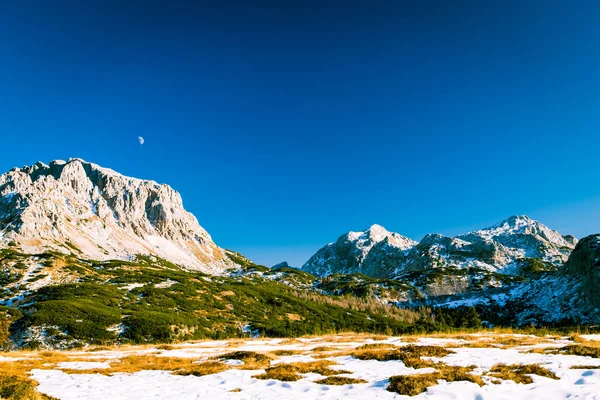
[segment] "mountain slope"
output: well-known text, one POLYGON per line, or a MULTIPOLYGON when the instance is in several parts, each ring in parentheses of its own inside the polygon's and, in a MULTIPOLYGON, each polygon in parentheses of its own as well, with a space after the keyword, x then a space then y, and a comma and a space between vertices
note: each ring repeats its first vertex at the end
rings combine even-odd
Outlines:
POLYGON ((132 260, 138 254, 158 256, 191 269, 217 274, 235 265, 213 241, 210 236, 198 223, 195 217, 183 208, 181 196, 169 186, 150 181, 126 177, 113 171, 79 159, 71 159, 67 162, 55 160, 48 165, 41 162, 29 167, 16 168, 0 176, 0 246, 17 248, 29 253, 38 253, 49 250, 71 253, 87 258, 102 260, 115 259, 132 260))
POLYGON ((566 264, 556 272, 550 272, 510 287, 480 292, 472 292, 427 300, 425 304, 446 307, 454 307, 467 305, 476 306, 483 318, 494 324, 523 326, 533 324, 537 326, 571 326, 581 324, 598 324, 600 320, 600 297, 598 289, 600 285, 600 234, 583 237, 571 254, 566 264))

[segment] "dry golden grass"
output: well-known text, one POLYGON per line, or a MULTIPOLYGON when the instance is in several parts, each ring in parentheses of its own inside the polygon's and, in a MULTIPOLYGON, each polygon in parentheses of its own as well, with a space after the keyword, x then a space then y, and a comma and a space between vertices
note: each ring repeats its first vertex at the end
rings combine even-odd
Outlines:
POLYGON ((513 365, 497 364, 489 371, 488 375, 494 378, 505 380, 511 380, 517 383, 529 384, 534 382, 530 375, 536 375, 546 377, 557 380, 559 379, 553 372, 537 364, 521 365, 517 364, 513 365))
POLYGON ((302 354, 305 352, 301 350, 275 350, 270 353, 276 356, 289 356, 302 354))
POLYGON ((232 339, 227 341, 227 347, 238 347, 244 344, 245 344, 246 340, 242 339, 232 339))
POLYGON ((164 345, 160 345, 155 348, 158 350, 174 350, 175 348, 175 347, 171 345, 166 344, 164 345))
POLYGON ((600 365, 574 365, 569 368, 571 369, 600 369, 600 365))
POLYGON ((373 343, 369 344, 365 344, 357 347, 354 349, 360 351, 360 350, 377 349, 393 349, 397 348, 397 346, 393 344, 387 343, 373 343))
POLYGON ((92 352, 107 351, 114 350, 114 348, 102 346, 98 346, 96 347, 92 347, 85 350, 87 352, 92 352))
POLYGON ((312 348, 311 351, 314 352, 327 352, 339 350, 339 348, 328 346, 317 346, 319 347, 312 348))
POLYGON ((184 369, 174 372, 177 375, 186 375, 201 376, 214 374, 222 372, 230 368, 226 365, 222 363, 218 362, 203 362, 205 363, 194 364, 187 369, 184 369))
POLYGON ((325 335, 306 335, 301 338, 317 338, 326 343, 338 343, 359 342, 363 342, 369 339, 376 340, 383 340, 391 338, 387 335, 371 334, 367 333, 345 332, 340 332, 340 333, 325 335))
POLYGON ((420 357, 443 357, 454 352, 443 347, 437 346, 428 346, 409 345, 393 349, 377 349, 357 350, 350 352, 350 355, 361 360, 375 360, 382 361, 399 360, 403 362, 407 367, 411 367, 416 369, 437 366, 432 361, 423 359, 420 357))
POLYGON ((444 364, 436 364, 437 371, 433 373, 393 376, 389 378, 390 383, 387 389, 388 391, 397 393, 402 395, 415 396, 426 391, 428 387, 437 385, 439 380, 444 380, 448 382, 463 381, 468 381, 483 386, 484 384, 480 376, 471 373, 475 367, 464 367, 448 366, 444 364))
POLYGON ((585 345, 576 344, 574 345, 570 345, 563 347, 555 349, 546 349, 545 353, 558 354, 563 354, 581 356, 586 356, 594 358, 600 358, 600 347, 597 347, 585 345))
POLYGON ((547 337, 525 336, 501 335, 491 336, 493 337, 488 336, 476 338, 472 337, 468 343, 457 344, 450 346, 456 348, 506 348, 523 347, 544 344, 553 344, 555 339, 547 337))
POLYGON ((248 351, 234 351, 236 352, 227 353, 223 355, 214 358, 229 360, 238 360, 243 362, 243 369, 253 370, 254 369, 262 369, 270 367, 270 362, 275 358, 271 356, 264 354, 248 351))
POLYGON ((50 369, 56 366, 56 363, 64 361, 74 361, 68 355, 54 352, 43 352, 38 354, 26 352, 20 352, 12 356, 20 356, 26 359, 15 361, 6 361, 0 363, 0 399, 7 400, 49 400, 54 398, 37 392, 36 388, 39 384, 30 378, 29 374, 32 369, 50 369))
POLYGON ((290 338, 292 339, 286 339, 280 342, 279 344, 282 345, 301 344, 303 344, 303 342, 298 339, 294 338, 290 338))
POLYGON ((105 375, 110 375, 116 373, 133 373, 146 370, 157 370, 170 371, 178 375, 189 375, 202 376, 221 372, 231 368, 220 362, 215 361, 198 363, 197 360, 186 358, 160 357, 153 355, 131 355, 112 361, 109 368, 101 369, 79 370, 73 370, 66 368, 62 369, 64 373, 73 374, 91 374, 95 373, 105 375))
POLYGON ((266 369, 264 374, 254 376, 254 378, 261 379, 274 379, 282 381, 296 381, 303 377, 299 374, 314 373, 326 376, 331 376, 341 374, 348 374, 352 373, 351 371, 339 370, 333 370, 328 367, 338 364, 336 362, 329 360, 318 360, 320 361, 308 362, 300 362, 285 364, 282 363, 266 369))
POLYGON ((41 393, 36 390, 38 383, 31 379, 20 374, 13 374, 2 372, 0 372, 0 399, 7 400, 57 400, 41 393))
POLYGON ((316 381, 315 382, 315 383, 327 385, 338 385, 359 384, 368 383, 367 381, 360 379, 336 376, 332 376, 316 381))
POLYGON ((589 347, 600 348, 600 341, 596 340, 589 340, 582 337, 578 335, 574 335, 574 336, 569 337, 569 339, 576 343, 589 347))

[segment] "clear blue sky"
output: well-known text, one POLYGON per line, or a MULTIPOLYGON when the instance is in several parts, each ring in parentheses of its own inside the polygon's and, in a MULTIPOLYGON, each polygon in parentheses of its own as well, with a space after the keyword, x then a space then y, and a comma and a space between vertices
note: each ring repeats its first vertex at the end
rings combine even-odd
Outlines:
POLYGON ((427 232, 452 234, 487 226, 513 214, 527 214, 566 234, 583 235, 600 231, 600 135, 600 5, 593 1, 275 1, 271 2, 225 1, 20 1, 0 4, 0 170, 36 162, 80 157, 129 175, 169 184, 182 193, 185 205, 221 246, 232 248, 268 265, 284 260, 299 266, 320 246, 341 234, 377 223, 418 240, 427 232), (147 140, 141 147, 136 140, 139 134, 147 140))

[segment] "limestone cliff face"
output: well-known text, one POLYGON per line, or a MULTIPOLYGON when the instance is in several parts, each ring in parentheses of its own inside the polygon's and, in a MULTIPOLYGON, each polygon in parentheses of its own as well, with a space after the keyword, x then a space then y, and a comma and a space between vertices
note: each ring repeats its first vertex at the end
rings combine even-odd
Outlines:
POLYGON ((126 177, 113 171, 79 159, 71 159, 67 161, 53 161, 48 165, 41 163, 26 167, 14 169, 0 176, 0 247, 14 246, 31 253, 52 250, 77 254, 83 257, 94 259, 131 259, 138 255, 154 255, 191 269, 217 274, 235 265, 213 241, 210 236, 199 224, 195 217, 183 208, 181 196, 169 186, 151 181, 126 177))

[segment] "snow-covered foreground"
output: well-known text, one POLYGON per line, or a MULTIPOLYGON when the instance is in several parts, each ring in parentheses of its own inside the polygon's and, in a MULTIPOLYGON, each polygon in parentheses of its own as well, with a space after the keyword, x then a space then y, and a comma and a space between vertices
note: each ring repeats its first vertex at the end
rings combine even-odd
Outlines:
MULTIPOLYGON (((402 361, 359 360, 335 351, 327 358, 337 362, 331 369, 342 369, 353 373, 340 375, 365 380, 369 383, 338 386, 318 384, 314 382, 324 377, 315 373, 304 374, 303 379, 293 382, 284 382, 276 380, 263 380, 252 378, 265 370, 243 370, 243 364, 232 362, 234 368, 216 374, 203 376, 179 376, 166 371, 141 371, 130 374, 118 373, 112 375, 94 374, 68 374, 58 369, 32 370, 32 377, 39 382, 39 391, 62 400, 123 400, 135 399, 144 400, 175 399, 179 400, 206 399, 389 399, 403 399, 412 398, 387 391, 389 377, 396 375, 420 374, 434 372, 432 368, 415 369, 406 367, 402 361)), ((571 370, 571 366, 600 366, 600 358, 530 352, 543 347, 560 347, 573 342, 545 338, 541 343, 518 347, 488 348, 457 347, 470 342, 491 338, 473 335, 473 339, 420 338, 416 344, 442 346, 455 352, 441 358, 432 358, 452 366, 478 366, 473 372, 482 375, 486 385, 482 386, 468 382, 439 383, 413 399, 452 399, 469 400, 508 399, 512 400, 527 399, 600 399, 600 369, 588 368, 571 370), (538 364, 555 373, 559 380, 532 375, 533 384, 520 384, 506 380, 494 385, 486 374, 490 368, 499 363, 507 364, 538 364)), ((390 343, 400 346, 408 344, 399 337, 376 341, 364 338, 328 338, 287 341, 279 339, 239 341, 231 343, 216 341, 178 345, 168 350, 159 350, 151 348, 71 353, 79 360, 86 356, 90 360, 61 363, 57 367, 74 370, 109 367, 112 359, 134 354, 157 354, 161 356, 193 358, 203 360, 236 350, 267 352, 279 350, 295 350, 295 355, 279 357, 271 364, 314 361, 312 349, 318 346, 330 346, 340 350, 351 349, 366 343, 390 343)))

